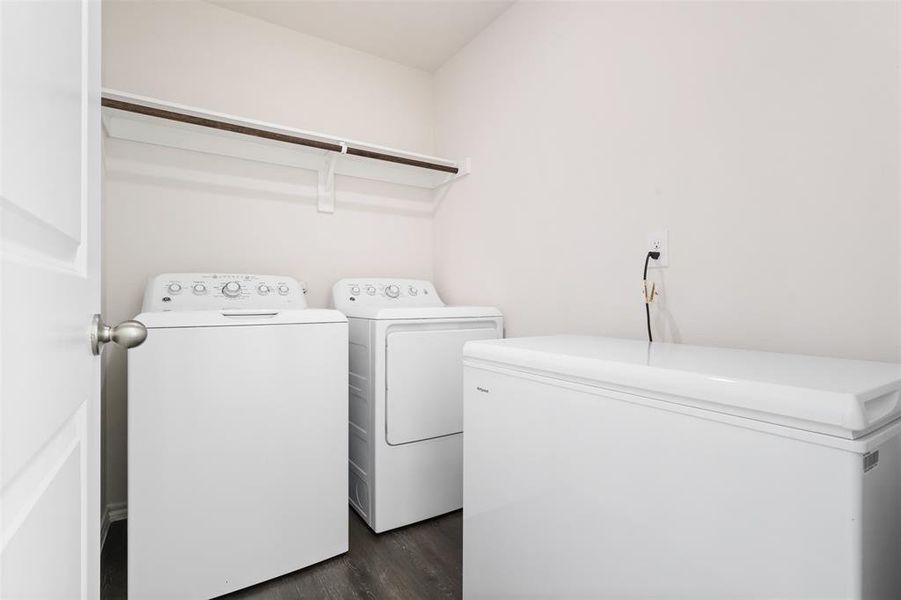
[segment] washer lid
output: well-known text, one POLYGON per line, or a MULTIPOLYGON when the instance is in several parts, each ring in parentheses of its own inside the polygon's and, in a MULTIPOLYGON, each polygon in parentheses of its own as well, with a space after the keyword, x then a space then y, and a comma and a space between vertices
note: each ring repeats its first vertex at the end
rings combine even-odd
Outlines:
POLYGON ((473 365, 490 364, 705 409, 852 439, 866 434, 901 416, 901 365, 897 364, 739 350, 588 336, 555 336, 471 342, 464 348, 464 362, 473 365))
POLYGON ((374 306, 360 306, 358 307, 345 307, 344 311, 347 317, 380 320, 446 319, 463 318, 494 318, 503 316, 496 307, 468 306, 413 307, 400 307, 390 308, 374 306))
POLYGON ((347 318, 337 310, 315 309, 285 310, 260 308, 262 309, 230 309, 211 311, 183 311, 147 312, 139 314, 135 319, 143 323, 148 329, 190 327, 224 327, 231 326, 309 324, 326 323, 347 323, 347 318))

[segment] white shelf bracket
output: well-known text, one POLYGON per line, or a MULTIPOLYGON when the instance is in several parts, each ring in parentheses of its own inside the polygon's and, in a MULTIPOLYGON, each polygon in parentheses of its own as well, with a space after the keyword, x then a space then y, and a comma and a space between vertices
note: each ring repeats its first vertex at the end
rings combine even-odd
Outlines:
MULTIPOLYGON (((318 208, 319 212, 328 213, 334 213, 335 209, 335 191, 334 182, 335 166, 339 156, 339 153, 330 152, 327 156, 324 165, 318 172, 318 208)), ((340 154, 346 154, 347 150, 347 143, 341 142, 341 150, 340 154)))
POLYGON ((469 174, 471 170, 471 158, 466 158, 458 162, 458 172, 450 176, 443 182, 434 188, 433 193, 433 205, 432 210, 433 214, 438 211, 441 204, 448 192, 453 182, 469 174))

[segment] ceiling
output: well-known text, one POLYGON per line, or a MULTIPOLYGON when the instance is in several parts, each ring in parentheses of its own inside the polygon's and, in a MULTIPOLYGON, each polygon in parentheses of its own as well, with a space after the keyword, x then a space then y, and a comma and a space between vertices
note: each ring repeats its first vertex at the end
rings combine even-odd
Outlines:
POLYGON ((430 71, 436 69, 463 47, 491 22, 512 5, 513 1, 474 0, 438 0, 400 1, 367 0, 211 0, 219 6, 406 65, 430 71))

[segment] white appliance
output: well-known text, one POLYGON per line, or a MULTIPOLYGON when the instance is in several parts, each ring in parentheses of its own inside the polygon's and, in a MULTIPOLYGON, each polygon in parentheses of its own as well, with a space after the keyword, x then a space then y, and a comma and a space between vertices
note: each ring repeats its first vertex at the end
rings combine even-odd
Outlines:
POLYGON ((493 307, 445 306, 430 282, 418 280, 362 278, 341 280, 333 287, 334 306, 348 316, 350 344, 349 404, 350 408, 349 502, 375 532, 382 532, 462 508, 462 347, 468 341, 500 338, 503 334, 502 315, 493 307))
POLYGON ((347 482, 347 322, 338 311, 306 309, 302 289, 293 278, 243 274, 162 274, 149 281, 140 320, 148 329, 147 340, 128 356, 128 497, 128 586, 130 599, 211 598, 290 572, 345 552, 348 548, 346 496, 347 482))
POLYGON ((901 599, 901 369, 900 365, 604 338, 564 336, 471 343, 465 348, 464 595, 469 600, 504 597, 559 598, 740 598, 901 599))

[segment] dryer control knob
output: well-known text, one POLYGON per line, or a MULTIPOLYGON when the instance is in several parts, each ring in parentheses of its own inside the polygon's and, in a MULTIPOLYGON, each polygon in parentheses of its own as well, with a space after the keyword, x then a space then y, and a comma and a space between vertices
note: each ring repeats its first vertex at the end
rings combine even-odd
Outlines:
POLYGON ((193 290, 194 294, 198 295, 202 295, 206 293, 207 289, 205 285, 201 283, 198 283, 193 286, 193 290))
POLYGON ((232 281, 227 283, 222 286, 222 292, 225 296, 233 298, 239 296, 241 292, 241 284, 235 281, 232 281))
POLYGON ((368 295, 375 295, 376 291, 376 287, 370 285, 366 287, 366 291, 368 295))
POLYGON ((283 284, 283 285, 278 286, 278 291, 280 295, 287 295, 290 291, 288 286, 283 284))
POLYGON ((396 285, 392 284, 387 286, 385 292, 388 297, 393 298, 397 298, 400 293, 400 288, 396 285))
POLYGON ((268 295, 271 291, 269 286, 265 284, 260 284, 257 289, 259 294, 262 295, 268 295))
POLYGON ((408 291, 411 296, 416 296, 418 293, 418 291, 416 287, 410 286, 408 291))
POLYGON ((179 283, 170 283, 167 287, 168 292, 173 295, 178 294, 182 291, 182 285, 179 283))
POLYGON ((358 286, 352 286, 350 291, 353 296, 359 295, 360 293, 360 287, 358 286))

